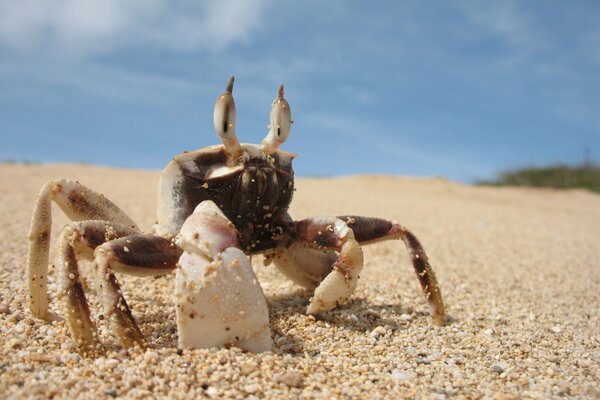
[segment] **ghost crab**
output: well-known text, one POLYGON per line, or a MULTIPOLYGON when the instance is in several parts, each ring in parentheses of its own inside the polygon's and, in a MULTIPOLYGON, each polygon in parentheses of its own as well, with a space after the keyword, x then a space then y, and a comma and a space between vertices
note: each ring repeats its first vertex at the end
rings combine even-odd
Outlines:
POLYGON ((224 92, 217 99, 214 111, 214 127, 223 144, 176 155, 162 172, 159 185, 157 220, 153 234, 142 233, 134 222, 110 200, 77 182, 64 179, 51 180, 42 188, 34 209, 29 237, 28 270, 30 309, 35 316, 46 319, 57 317, 48 310, 47 276, 51 222, 51 202, 55 202, 73 222, 64 227, 58 240, 57 280, 65 314, 73 338, 81 353, 96 354, 101 348, 80 278, 79 259, 93 260, 97 289, 101 296, 105 316, 109 319, 122 346, 145 345, 144 338, 121 291, 115 272, 139 276, 163 275, 177 269, 176 290, 177 315, 180 347, 199 347, 211 345, 211 340, 201 336, 224 335, 216 332, 198 333, 198 329, 214 326, 229 331, 236 317, 217 315, 222 300, 233 302, 228 312, 242 307, 259 311, 248 319, 258 326, 253 332, 239 327, 247 336, 221 339, 223 343, 236 342, 246 349, 260 351, 271 347, 266 303, 248 261, 248 255, 263 253, 266 263, 273 262, 282 273, 298 284, 315 291, 306 312, 314 314, 332 309, 347 299, 355 289, 363 263, 362 245, 390 239, 401 239, 406 245, 421 286, 430 305, 434 322, 442 326, 445 321, 444 305, 439 287, 425 252, 416 237, 402 225, 383 219, 357 216, 317 217, 296 221, 287 213, 294 189, 293 154, 279 148, 289 135, 292 122, 290 108, 281 85, 271 108, 269 131, 261 145, 239 143, 236 134, 232 76, 224 92), (223 269, 224 264, 229 268, 226 272, 235 278, 202 294, 192 282, 200 282, 213 271, 223 269), (253 282, 228 294, 218 292, 231 289, 228 285, 236 280, 253 282), (211 297, 216 302, 208 307, 211 297))

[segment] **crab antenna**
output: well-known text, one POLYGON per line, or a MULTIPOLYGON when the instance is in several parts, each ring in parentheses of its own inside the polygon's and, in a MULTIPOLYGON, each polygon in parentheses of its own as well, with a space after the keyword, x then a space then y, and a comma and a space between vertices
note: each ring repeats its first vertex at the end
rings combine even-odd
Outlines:
POLYGON ((263 142, 263 151, 267 154, 275 152, 281 144, 285 142, 290 133, 292 121, 291 114, 291 110, 289 104, 284 97, 284 87, 282 83, 278 88, 277 97, 272 103, 270 115, 270 120, 269 131, 263 142))
POLYGON ((235 132, 236 124, 236 111, 234 99, 232 93, 235 76, 231 76, 227 84, 225 91, 218 97, 216 101, 213 115, 215 131, 221 139, 225 147, 226 152, 230 155, 233 156, 239 155, 241 148, 235 132))

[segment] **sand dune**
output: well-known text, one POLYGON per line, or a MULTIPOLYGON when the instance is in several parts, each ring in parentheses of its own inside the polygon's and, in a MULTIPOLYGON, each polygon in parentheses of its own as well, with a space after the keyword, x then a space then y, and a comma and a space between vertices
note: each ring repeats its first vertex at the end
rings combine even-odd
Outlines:
MULTIPOLYGON (((25 259, 31 211, 40 187, 52 177, 70 177, 108 196, 146 230, 154 223, 158 172, 71 165, 0 165, 0 204, 2 228, 0 232, 0 340, 3 354, 0 363, 0 398, 40 397, 83 398, 114 397, 147 398, 151 396, 175 398, 203 397, 395 398, 494 397, 503 398, 600 397, 600 195, 580 191, 471 187, 439 179, 416 179, 381 176, 367 176, 319 179, 299 179, 291 213, 296 219, 319 214, 339 215, 351 213, 391 218, 407 226, 422 240, 438 277, 452 323, 443 328, 433 326, 406 251, 399 241, 365 247, 365 267, 355 295, 346 304, 315 319, 303 313, 310 294, 284 279, 273 266, 264 267, 259 256, 252 260, 269 302, 272 335, 276 344, 273 352, 259 355, 245 353, 237 349, 210 349, 178 352, 172 291, 173 275, 161 279, 121 277, 125 295, 152 348, 122 352, 104 321, 98 324, 108 349, 105 358, 83 360, 74 350, 63 321, 47 324, 32 317, 26 307, 25 259)), ((56 207, 52 235, 53 241, 67 220, 56 207)), ((99 310, 95 295, 91 295, 93 313, 99 310)), ((50 273, 51 295, 55 295, 54 275, 50 273)), ((62 313, 55 298, 50 307, 62 313)))

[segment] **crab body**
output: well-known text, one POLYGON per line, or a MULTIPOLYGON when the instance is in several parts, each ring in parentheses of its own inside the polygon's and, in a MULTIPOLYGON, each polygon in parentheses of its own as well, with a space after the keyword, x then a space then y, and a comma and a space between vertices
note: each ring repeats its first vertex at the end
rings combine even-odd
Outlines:
POLYGON ((259 146, 251 144, 242 144, 235 160, 225 151, 224 146, 214 146, 176 156, 166 168, 159 183, 160 191, 159 197, 158 220, 155 230, 160 236, 171 235, 176 236, 185 220, 193 211, 196 206, 204 201, 212 201, 218 205, 228 219, 234 224, 240 235, 240 246, 248 254, 257 253, 278 246, 278 237, 288 231, 289 220, 287 212, 294 190, 294 175, 292 167, 293 154, 279 150, 267 155, 259 146))
POLYGON ((444 305, 435 275, 417 238, 402 225, 384 219, 356 216, 324 216, 295 220, 288 213, 294 190, 293 154, 279 149, 290 133, 292 121, 290 108, 281 86, 271 108, 269 131, 262 144, 242 144, 237 141, 232 77, 224 93, 217 98, 214 114, 214 127, 223 144, 176 155, 160 176, 157 219, 152 233, 143 233, 122 210, 108 199, 79 183, 64 179, 52 180, 43 187, 35 205, 29 234, 28 273, 31 311, 36 316, 47 319, 56 318, 48 309, 47 278, 52 201, 73 221, 62 229, 58 242, 57 279, 68 326, 81 353, 95 355, 102 350, 80 278, 79 259, 93 260, 96 289, 102 300, 103 314, 110 322, 123 346, 146 345, 144 337, 123 295, 115 273, 143 276, 161 275, 177 270, 175 297, 180 348, 234 345, 250 351, 263 351, 272 348, 266 300, 249 262, 248 255, 263 253, 266 264, 273 262, 283 274, 314 293, 307 307, 307 313, 314 314, 327 311, 342 303, 353 293, 363 266, 362 245, 393 239, 401 239, 407 247, 415 271, 432 311, 434 322, 443 326, 445 319, 444 305))

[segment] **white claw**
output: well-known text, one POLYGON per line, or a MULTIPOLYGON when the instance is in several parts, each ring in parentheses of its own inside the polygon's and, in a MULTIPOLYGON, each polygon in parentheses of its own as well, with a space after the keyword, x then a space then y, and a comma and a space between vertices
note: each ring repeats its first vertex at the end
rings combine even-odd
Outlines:
POLYGON ((266 300, 247 257, 239 248, 231 246, 224 249, 217 249, 231 240, 231 233, 225 229, 230 223, 213 202, 205 202, 186 220, 181 231, 180 245, 186 250, 180 258, 176 281, 177 322, 179 335, 179 347, 184 348, 206 348, 233 345, 252 352, 270 351, 272 346, 266 300))
POLYGON ((307 314, 314 314, 327 311, 346 301, 354 291, 357 285, 360 273, 363 266, 363 253, 361 247, 355 239, 352 230, 347 227, 346 223, 339 220, 334 224, 333 228, 336 233, 343 241, 340 257, 343 261, 344 272, 335 269, 330 272, 315 290, 314 295, 307 309, 307 314))
POLYGON ((350 295, 354 292, 358 279, 347 280, 344 274, 338 271, 332 271, 322 282, 316 290, 307 309, 307 314, 316 314, 320 312, 328 311, 345 302, 350 295))

